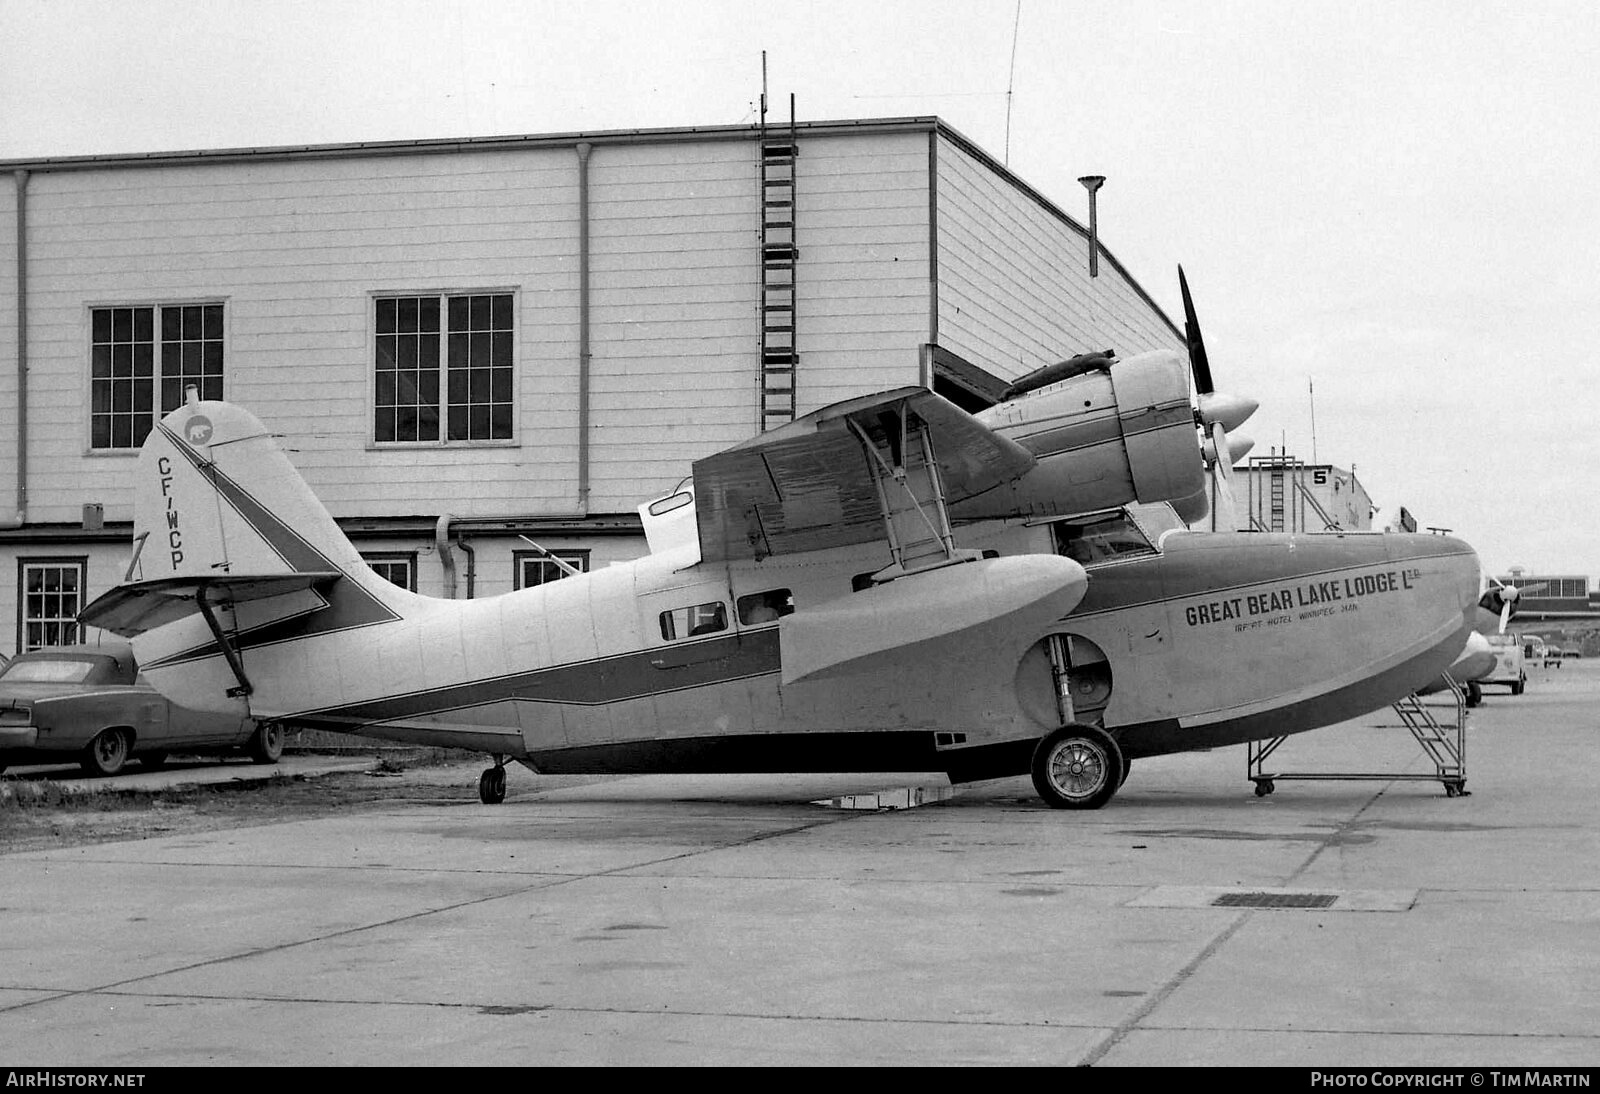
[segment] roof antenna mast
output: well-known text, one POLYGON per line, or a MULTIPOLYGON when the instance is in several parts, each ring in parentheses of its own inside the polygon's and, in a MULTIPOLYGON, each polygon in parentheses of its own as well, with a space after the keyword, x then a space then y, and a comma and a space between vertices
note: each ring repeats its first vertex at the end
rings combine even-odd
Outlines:
POLYGON ((1009 167, 1009 150, 1016 51, 1020 24, 1020 12, 1022 0, 1017 0, 1014 19, 1013 39, 1008 77, 1008 86, 1006 94, 1006 119, 1003 164, 1009 167))

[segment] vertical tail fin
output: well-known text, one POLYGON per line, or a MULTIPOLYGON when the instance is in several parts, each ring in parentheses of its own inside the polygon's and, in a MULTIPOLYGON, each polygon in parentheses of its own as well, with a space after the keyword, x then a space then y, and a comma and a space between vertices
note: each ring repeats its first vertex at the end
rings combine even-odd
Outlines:
POLYGON ((356 551, 257 418, 243 409, 223 402, 195 402, 166 415, 146 441, 140 455, 135 484, 135 531, 137 555, 129 578, 135 580, 339 572, 358 581, 366 566, 356 551))
POLYGON ((250 649, 400 620, 418 598, 372 572, 261 424, 250 412, 223 402, 193 402, 167 415, 145 441, 135 474, 135 556, 125 583, 91 603, 78 617, 85 623, 131 637, 141 666, 170 699, 195 709, 230 709, 253 692, 247 676, 250 649), (180 665, 205 667, 183 675, 161 672, 180 665))

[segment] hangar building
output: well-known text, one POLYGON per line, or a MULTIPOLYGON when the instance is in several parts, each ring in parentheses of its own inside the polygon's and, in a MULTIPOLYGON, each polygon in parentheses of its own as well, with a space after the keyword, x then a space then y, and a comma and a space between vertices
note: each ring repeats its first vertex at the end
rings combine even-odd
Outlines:
POLYGON ((247 406, 266 424, 358 547, 395 581, 434 596, 487 596, 560 576, 524 536, 584 569, 643 554, 636 505, 676 487, 693 460, 845 397, 911 384, 928 385, 969 408, 992 403, 1007 380, 1084 350, 1183 349, 1182 334, 1111 254, 1099 249, 1099 277, 1089 277, 1089 232, 938 117, 870 120, 0 161, 0 416, 0 600, 0 653, 77 640, 76 610, 121 580, 130 560, 132 474, 140 441, 188 387, 247 406))

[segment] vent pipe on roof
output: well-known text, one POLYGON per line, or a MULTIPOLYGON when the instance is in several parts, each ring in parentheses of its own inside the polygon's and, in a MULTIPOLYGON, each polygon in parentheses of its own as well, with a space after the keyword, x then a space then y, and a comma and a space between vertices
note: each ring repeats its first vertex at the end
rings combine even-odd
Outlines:
POLYGON ((1095 279, 1098 275, 1097 206, 1096 197, 1097 191, 1106 181, 1105 176, 1089 175, 1080 177, 1078 181, 1085 186, 1089 194, 1090 224, 1090 277, 1095 279))

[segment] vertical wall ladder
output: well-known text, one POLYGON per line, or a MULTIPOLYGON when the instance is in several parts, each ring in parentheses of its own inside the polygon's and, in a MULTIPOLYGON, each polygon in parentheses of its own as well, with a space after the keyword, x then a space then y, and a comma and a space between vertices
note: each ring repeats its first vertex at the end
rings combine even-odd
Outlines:
POLYGON ((793 420, 796 415, 796 378, 798 359, 796 332, 796 275, 799 253, 796 241, 796 164, 798 153, 791 95, 791 116, 787 130, 768 131, 763 103, 760 147, 761 165, 761 429, 771 429, 793 420))

